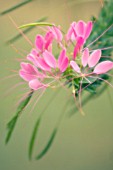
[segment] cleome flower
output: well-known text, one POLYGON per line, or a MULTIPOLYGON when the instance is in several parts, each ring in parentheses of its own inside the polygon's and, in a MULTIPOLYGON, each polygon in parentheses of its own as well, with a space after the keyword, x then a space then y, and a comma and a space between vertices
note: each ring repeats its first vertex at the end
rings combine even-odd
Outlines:
POLYGON ((104 74, 113 68, 113 62, 111 61, 105 61, 98 63, 101 57, 101 50, 98 49, 93 51, 90 55, 89 53, 89 49, 87 48, 86 47, 82 54, 82 56, 80 60, 80 66, 75 62, 77 61, 72 60, 70 61, 70 65, 73 69, 76 72, 80 74, 80 75, 85 77, 86 76, 93 74, 98 74, 96 75, 103 74, 104 74))
POLYGON ((53 68, 54 70, 58 68, 61 71, 59 72, 63 72, 67 69, 69 61, 68 57, 66 55, 66 49, 63 49, 60 54, 58 58, 58 60, 56 60, 56 59, 52 53, 46 50, 45 49, 45 53, 44 51, 43 54, 39 56, 36 55, 34 51, 34 55, 32 51, 32 56, 31 54, 27 56, 27 59, 31 61, 31 63, 32 61, 34 65, 39 68, 43 71, 51 72, 53 68))
POLYGON ((24 80, 29 82, 29 87, 35 90, 37 90, 42 87, 43 88, 47 87, 49 86, 41 82, 43 81, 47 78, 49 78, 48 74, 49 75, 52 75, 54 79, 54 74, 56 75, 57 72, 61 74, 62 73, 67 69, 69 62, 69 60, 67 56, 66 55, 66 49, 63 49, 60 54, 58 58, 58 60, 56 60, 52 53, 47 51, 43 52, 42 56, 37 56, 35 52, 32 51, 32 57, 30 53, 30 55, 28 55, 27 59, 31 61, 34 65, 32 65, 28 63, 21 63, 21 70, 19 72, 20 77, 24 79, 24 80))
POLYGON ((47 86, 40 82, 45 78, 45 76, 42 72, 41 74, 36 67, 28 63, 26 63, 22 62, 21 65, 21 70, 19 72, 20 77, 26 81, 29 82, 29 87, 33 89, 33 90, 37 90, 37 89, 46 87, 47 86))
POLYGON ((78 53, 81 49, 89 36, 92 30, 92 26, 93 26, 92 22, 90 21, 87 23, 83 22, 85 21, 79 20, 81 21, 76 22, 78 23, 74 22, 72 23, 66 35, 66 40, 67 42, 71 41, 76 43, 75 44, 73 55, 73 59, 75 59, 78 53))
MULTIPOLYGON (((100 62, 101 54, 101 50, 99 49, 95 50, 91 53, 90 54, 88 47, 83 50, 83 46, 90 34, 92 30, 92 22, 90 21, 87 23, 81 20, 80 21, 72 23, 67 33, 64 37, 67 39, 63 39, 63 36, 60 27, 53 26, 51 27, 47 27, 47 32, 45 36, 39 35, 39 33, 36 37, 35 42, 35 48, 31 50, 31 51, 27 56, 27 60, 33 64, 27 63, 21 63, 21 68, 19 72, 20 77, 24 79, 24 80, 28 82, 30 88, 34 90, 37 90, 41 88, 45 88, 50 87, 51 82, 55 82, 57 78, 58 79, 62 80, 65 74, 65 78, 71 76, 71 79, 74 79, 76 74, 80 75, 79 76, 87 79, 86 77, 94 76, 104 74, 106 73, 113 68, 113 62, 108 60, 109 61, 106 61, 100 62), (59 58, 56 58, 52 51, 52 49, 53 41, 57 41, 55 42, 60 45, 56 47, 58 47, 60 51, 58 57, 59 58), (69 50, 72 49, 72 52, 68 50, 68 47, 73 44, 74 42, 75 44, 73 48, 69 48, 69 50), (74 70, 74 74, 72 76, 71 74, 74 70), (71 55, 72 53, 73 51, 73 56, 71 55)), ((78 91, 80 87, 78 83, 78 91)), ((67 83, 67 78, 66 81, 67 83)))
POLYGON ((48 29, 51 33, 52 32, 53 35, 55 40, 59 43, 62 41, 63 37, 62 33, 60 29, 60 26, 57 27, 55 26, 51 27, 48 27, 48 29))
POLYGON ((66 40, 69 41, 70 40, 75 41, 79 38, 77 37, 81 37, 81 39, 82 37, 84 44, 86 40, 89 36, 92 30, 92 25, 93 25, 91 21, 90 21, 87 23, 85 23, 85 22, 81 20, 77 22, 74 22, 70 25, 70 29, 69 27, 67 34, 66 35, 66 40))
POLYGON ((54 38, 54 36, 52 32, 50 31, 46 33, 45 37, 44 37, 41 35, 37 35, 35 41, 35 45, 38 52, 36 53, 38 54, 43 53, 44 49, 45 50, 51 51, 52 42, 54 38))

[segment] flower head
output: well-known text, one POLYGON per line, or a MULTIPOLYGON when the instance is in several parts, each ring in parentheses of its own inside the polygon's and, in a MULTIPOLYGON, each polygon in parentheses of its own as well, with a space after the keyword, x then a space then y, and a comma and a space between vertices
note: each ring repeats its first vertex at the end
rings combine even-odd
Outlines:
MULTIPOLYGON (((79 77, 87 77, 93 75, 93 76, 98 75, 104 74, 106 73, 113 68, 113 62, 108 60, 106 61, 100 62, 101 56, 102 56, 101 51, 100 49, 96 49, 91 53, 88 48, 83 48, 84 45, 92 30, 92 22, 90 21, 86 23, 84 21, 80 20, 80 21, 72 23, 66 35, 63 36, 60 27, 55 26, 49 27, 47 27, 47 33, 43 36, 38 34, 36 37, 35 42, 35 46, 27 56, 27 58, 28 62, 26 63, 21 62, 21 68, 19 72, 20 77, 24 79, 24 80, 28 82, 30 88, 34 89, 32 90, 37 90, 41 88, 45 88, 49 87, 53 85, 52 83, 56 82, 59 79, 61 82, 64 76, 64 75, 68 77, 68 73, 71 75, 72 79, 75 78, 76 73, 79 77), (54 54, 52 49, 53 45, 53 41, 56 42, 58 48, 59 54, 59 55, 54 54), (74 48, 69 48, 70 46, 74 48), (28 63, 29 62, 33 63, 32 64, 28 63), (73 72, 73 75, 70 74, 73 72), (74 45, 74 47, 72 46, 70 45, 74 45), (69 50, 72 49, 72 51, 69 50), (57 58, 55 57, 58 56, 57 58)), ((77 87, 79 91, 79 83, 77 87)))

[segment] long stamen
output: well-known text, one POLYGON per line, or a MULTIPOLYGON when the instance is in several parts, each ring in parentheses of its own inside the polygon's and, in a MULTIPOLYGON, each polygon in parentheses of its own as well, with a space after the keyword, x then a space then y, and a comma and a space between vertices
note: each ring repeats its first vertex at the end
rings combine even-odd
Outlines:
POLYGON ((39 101, 43 95, 45 93, 46 89, 42 89, 42 90, 38 97, 31 110, 30 111, 30 115, 32 113, 36 105, 39 101))
MULTIPOLYGON (((99 49, 103 51, 106 50, 113 49, 113 46, 108 46, 110 47, 100 48, 99 49)), ((88 52, 92 52, 96 50, 91 50, 88 52)))
POLYGON ((6 96, 10 93, 13 92, 11 91, 18 87, 24 84, 25 84, 25 82, 21 82, 19 83, 18 83, 13 86, 5 92, 5 96, 6 96))
POLYGON ((0 78, 0 82, 11 78, 14 77, 18 76, 18 74, 12 74, 14 75, 7 76, 1 79, 0 78))
POLYGON ((34 47, 34 46, 30 39, 24 34, 22 30, 19 29, 17 25, 12 18, 12 17, 9 16, 9 18, 12 22, 21 35, 25 38, 25 41, 26 39, 28 43, 33 47, 34 47))
POLYGON ((88 47, 89 47, 102 37, 102 36, 112 28, 113 24, 111 25, 99 36, 86 47, 83 49, 83 50, 88 47))
POLYGON ((18 48, 14 45, 12 44, 10 45, 20 56, 25 58, 25 53, 24 55, 21 51, 20 53, 20 49, 16 49, 18 48))
MULTIPOLYGON (((113 89, 113 85, 106 80, 102 78, 98 77, 96 78, 98 79, 99 79, 103 81, 107 84, 111 86, 109 87, 112 87, 113 89)), ((90 77, 94 78, 96 77, 91 76, 90 77)))

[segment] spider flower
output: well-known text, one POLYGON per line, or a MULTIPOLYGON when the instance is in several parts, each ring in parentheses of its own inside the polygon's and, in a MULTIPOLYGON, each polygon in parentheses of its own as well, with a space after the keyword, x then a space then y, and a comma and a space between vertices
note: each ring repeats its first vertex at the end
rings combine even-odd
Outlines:
POLYGON ((84 41, 84 44, 86 40, 89 36, 92 30, 92 22, 90 21, 86 23, 84 21, 80 20, 81 21, 76 22, 78 23, 74 22, 72 23, 66 35, 66 40, 69 41, 69 40, 76 41, 78 37, 82 37, 84 41))
MULTIPOLYGON (((90 53, 88 47, 83 50, 83 46, 90 34, 92 30, 92 22, 90 21, 87 23, 81 20, 80 21, 72 23, 66 35, 66 41, 67 42, 63 41, 63 36, 60 27, 52 26, 54 27, 47 27, 47 32, 45 36, 39 35, 36 36, 35 43, 35 48, 31 50, 31 51, 27 56, 27 60, 33 64, 25 63, 21 63, 21 69, 19 72, 20 77, 24 79, 24 80, 28 82, 30 88, 37 90, 40 88, 47 88, 51 83, 50 79, 52 78, 54 83, 55 78, 60 78, 61 81, 62 79, 63 73, 66 71, 70 63, 71 68, 70 69, 73 70, 81 76, 89 76, 93 74, 98 75, 103 74, 107 72, 113 68, 113 62, 109 61, 104 61, 99 63, 101 56, 101 50, 98 49, 93 51, 94 52, 90 53), (53 41, 55 41, 61 46, 56 46, 59 48, 60 52, 57 60, 54 54, 53 55, 52 49, 53 41), (72 42, 74 43, 75 41, 75 45, 73 51, 73 58, 72 56, 68 50, 68 48, 71 44, 72 42), (68 46, 65 47, 65 43, 68 43, 68 46), (75 61, 76 56, 77 56, 77 60, 75 61), (68 57, 67 55, 68 52, 68 57)), ((66 72, 68 73, 69 70, 66 72)))
POLYGON ((61 33, 60 26, 57 27, 55 26, 51 27, 48 27, 48 29, 51 33, 52 32, 53 35, 55 40, 58 42, 61 42, 63 38, 62 31, 61 33))
POLYGON ((83 22, 85 21, 79 20, 81 21, 76 22, 78 23, 74 22, 72 23, 66 35, 66 40, 67 42, 71 40, 72 41, 76 43, 75 46, 73 56, 74 60, 75 59, 78 53, 81 49, 84 44, 89 36, 92 30, 92 22, 90 21, 87 23, 83 22))
POLYGON ((45 37, 44 37, 41 35, 37 35, 35 41, 35 45, 37 50, 42 53, 44 50, 50 50, 51 51, 52 42, 54 38, 54 36, 52 32, 50 31, 46 33, 45 37))
POLYGON ((81 67, 79 67, 79 65, 74 60, 70 61, 70 65, 73 69, 75 72, 79 73, 84 76, 87 75, 91 74, 95 74, 99 75, 100 74, 104 74, 113 68, 113 62, 111 61, 105 61, 98 63, 101 57, 101 50, 98 49, 94 51, 90 54, 89 53, 89 49, 87 48, 83 51, 81 61, 81 67), (85 69, 87 66, 88 70, 86 73, 85 69))
POLYGON ((48 50, 50 52, 52 53, 52 43, 54 39, 61 44, 60 42, 61 42, 63 37, 59 27, 53 26, 51 29, 49 26, 46 34, 44 37, 42 35, 38 34, 35 39, 35 48, 31 50, 30 54, 27 57, 27 59, 33 63, 33 64, 37 66, 38 65, 40 69, 48 71, 50 71, 50 68, 46 63, 43 58, 38 58, 36 57, 40 57, 40 55, 44 53, 46 50, 46 54, 48 50), (37 58, 38 60, 38 61, 37 63, 37 58))
POLYGON ((32 65, 28 63, 21 63, 21 70, 19 72, 20 77, 24 79, 24 80, 29 82, 29 87, 35 90, 39 90, 37 89, 42 88, 48 87, 48 85, 41 82, 47 78, 48 74, 53 76, 54 79, 54 75, 57 71, 57 68, 60 72, 60 74, 64 72, 67 68, 69 63, 69 60, 67 56, 66 55, 66 49, 63 49, 60 54, 58 60, 56 60, 52 53, 46 50, 43 52, 42 56, 37 56, 35 50, 32 50, 32 57, 31 54, 27 56, 27 59, 31 61, 34 65, 32 65), (40 71, 37 70, 40 69, 40 71))
POLYGON ((66 55, 66 49, 63 49, 60 54, 58 58, 58 60, 56 60, 56 59, 52 53, 46 50, 43 52, 42 56, 36 56, 35 52, 34 51, 34 55, 32 51, 32 55, 28 55, 27 59, 31 61, 31 63, 32 61, 34 65, 44 71, 51 72, 53 68, 54 70, 58 68, 59 69, 61 73, 65 71, 67 69, 69 61, 68 57, 66 55))
POLYGON ((28 63, 26 63, 22 62, 21 65, 21 70, 19 72, 20 77, 26 81, 29 82, 29 87, 33 89, 33 90, 37 90, 37 89, 46 87, 47 86, 40 82, 44 79, 45 75, 41 73, 40 73, 36 67, 28 63))

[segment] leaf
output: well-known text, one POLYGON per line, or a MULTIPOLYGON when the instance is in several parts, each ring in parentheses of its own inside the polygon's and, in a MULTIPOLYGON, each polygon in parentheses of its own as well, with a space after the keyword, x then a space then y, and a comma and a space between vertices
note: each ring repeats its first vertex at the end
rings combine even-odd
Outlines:
MULTIPOLYGON (((15 42, 17 40, 23 36, 20 34, 18 34, 6 42, 7 44, 15 42)), ((35 27, 28 27, 30 28, 26 28, 23 32, 25 34, 26 34, 34 28, 35 27)), ((35 22, 39 23, 37 22, 42 22, 47 20, 47 17, 43 17, 39 19, 35 22)))
POLYGON ((53 26, 55 25, 50 23, 44 22, 40 22, 38 23, 31 23, 20 26, 19 29, 25 28, 28 27, 41 26, 53 26))
POLYGON ((92 78, 92 77, 87 77, 87 79, 84 78, 82 81, 82 84, 89 84, 89 82, 91 82, 92 83, 95 82, 98 78, 97 77, 94 77, 92 78), (88 82, 88 81, 90 81, 88 82))
POLYGON ((8 132, 5 142, 7 144, 12 134, 12 133, 17 121, 18 115, 17 115, 13 117, 7 125, 8 131, 8 132))
POLYGON ((33 0, 27 0, 25 1, 24 1, 6 10, 0 13, 0 15, 4 15, 10 12, 11 12, 16 9, 32 1, 33 0))
POLYGON ((39 117, 35 125, 32 135, 29 146, 29 159, 31 159, 33 151, 34 143, 36 138, 37 132, 38 131, 41 119, 41 117, 39 117))
POLYGON ((32 136, 30 141, 29 148, 29 159, 33 158, 32 157, 32 156, 34 145, 36 138, 37 132, 39 132, 38 129, 39 131, 40 122, 42 118, 42 117, 47 109, 48 107, 57 96, 59 93, 61 89, 59 90, 58 91, 58 92, 53 93, 53 95, 51 97, 46 103, 45 107, 43 107, 43 109, 41 113, 40 112, 40 116, 37 121, 33 130, 32 136))
POLYGON ((8 122, 7 127, 8 131, 5 142, 7 144, 9 141, 11 137, 12 133, 14 129, 18 118, 19 118, 20 114, 27 105, 31 98, 33 94, 33 91, 31 91, 28 95, 19 105, 17 109, 17 111, 14 117, 8 122))
POLYGON ((38 160, 42 158, 47 152, 50 148, 54 140, 57 133, 57 128, 55 128, 52 133, 52 135, 51 135, 49 140, 47 144, 43 150, 37 155, 36 159, 38 160))
POLYGON ((85 91, 86 89, 89 93, 96 94, 96 89, 91 85, 85 88, 85 91))

